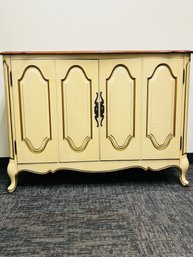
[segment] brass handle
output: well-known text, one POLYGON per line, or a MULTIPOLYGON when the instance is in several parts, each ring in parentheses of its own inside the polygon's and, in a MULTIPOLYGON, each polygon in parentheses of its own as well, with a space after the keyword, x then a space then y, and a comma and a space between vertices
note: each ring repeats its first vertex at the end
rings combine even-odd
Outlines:
POLYGON ((94 103, 95 104, 94 107, 95 118, 97 125, 98 128, 99 126, 99 120, 98 122, 99 114, 99 106, 98 99, 99 95, 97 91, 96 96, 94 103))
POLYGON ((100 106, 100 117, 101 119, 100 124, 101 128, 103 126, 102 123, 104 119, 104 115, 105 109, 104 104, 104 100, 102 96, 102 92, 100 92, 100 99, 101 97, 100 106))

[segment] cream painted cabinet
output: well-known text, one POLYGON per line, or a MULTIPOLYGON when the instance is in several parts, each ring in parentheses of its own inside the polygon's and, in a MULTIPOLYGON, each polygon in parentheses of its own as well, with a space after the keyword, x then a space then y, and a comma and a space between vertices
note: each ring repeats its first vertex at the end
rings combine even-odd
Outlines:
POLYGON ((187 115, 190 59, 190 52, 131 52, 95 52, 25 53, 3 53, 5 87, 7 102, 9 133, 10 157, 8 168, 8 174, 11 180, 11 184, 8 188, 9 192, 14 191, 17 185, 18 172, 27 171, 43 174, 64 169, 88 172, 103 172, 112 171, 134 167, 139 167, 146 169, 158 170, 174 166, 179 167, 180 173, 180 179, 183 185, 187 185, 186 175, 189 165, 186 154, 187 115))

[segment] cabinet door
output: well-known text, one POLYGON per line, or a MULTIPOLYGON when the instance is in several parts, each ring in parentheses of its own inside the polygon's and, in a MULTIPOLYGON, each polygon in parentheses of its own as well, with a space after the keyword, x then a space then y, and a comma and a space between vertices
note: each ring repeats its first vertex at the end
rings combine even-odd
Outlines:
POLYGON ((179 57, 180 58, 148 58, 144 60, 143 81, 143 94, 142 109, 143 113, 142 130, 142 158, 145 159, 179 158, 180 153, 180 141, 182 97, 183 69, 183 59, 179 57))
POLYGON ((12 63, 13 88, 14 100, 15 123, 17 147, 17 157, 19 163, 42 162, 56 162, 58 157, 57 134, 57 120, 56 97, 55 76, 54 61, 38 60, 13 60, 12 63))
POLYGON ((56 60, 57 86, 58 94, 59 134, 59 157, 61 162, 83 161, 99 160, 99 130, 95 119, 94 108, 94 104, 98 91, 98 61, 94 60, 56 60))
MULTIPOLYGON (((140 88, 139 90, 140 82, 140 71, 141 59, 137 59, 101 60, 99 64, 100 70, 100 82, 101 100, 104 99, 104 119, 101 119, 100 136, 100 160, 121 160, 138 159, 140 150, 139 146, 140 142, 140 88)), ((103 110, 99 111, 103 113, 103 110)))

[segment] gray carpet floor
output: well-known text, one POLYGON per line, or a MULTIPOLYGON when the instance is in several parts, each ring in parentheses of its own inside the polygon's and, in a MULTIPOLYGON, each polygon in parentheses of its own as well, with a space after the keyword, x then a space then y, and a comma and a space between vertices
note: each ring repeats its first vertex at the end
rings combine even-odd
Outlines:
POLYGON ((37 257, 47 256, 56 257, 64 256, 71 257, 166 257, 193 257, 193 166, 189 168, 188 178, 191 184, 187 189, 180 185, 177 169, 169 169, 159 172, 151 172, 134 169, 108 174, 88 174, 72 172, 59 172, 42 176, 29 173, 20 173, 17 190, 11 194, 7 193, 6 188, 9 183, 5 168, 0 170, 0 256, 37 257))

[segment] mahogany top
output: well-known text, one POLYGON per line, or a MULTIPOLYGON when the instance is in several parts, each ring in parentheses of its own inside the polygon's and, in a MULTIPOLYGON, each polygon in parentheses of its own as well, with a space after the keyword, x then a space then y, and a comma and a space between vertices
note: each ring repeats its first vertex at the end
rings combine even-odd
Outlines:
POLYGON ((88 51, 90 50, 84 51, 86 50, 82 51, 6 51, 0 52, 0 54, 5 55, 63 55, 68 54, 72 55, 79 54, 169 54, 173 53, 178 54, 189 54, 193 53, 193 51, 191 50, 97 50, 99 51, 92 50, 88 51))

